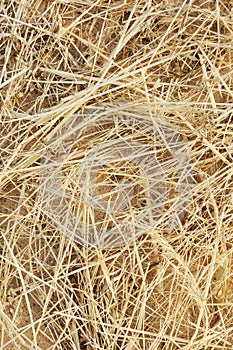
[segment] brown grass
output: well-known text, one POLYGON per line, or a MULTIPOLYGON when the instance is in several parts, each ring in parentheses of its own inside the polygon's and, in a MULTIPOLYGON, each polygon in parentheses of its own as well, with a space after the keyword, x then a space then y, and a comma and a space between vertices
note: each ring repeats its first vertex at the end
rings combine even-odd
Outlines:
POLYGON ((0 172, 0 280, 0 348, 4 350, 26 349, 47 350, 104 350, 144 350, 192 350, 233 349, 233 166, 232 76, 233 62, 233 21, 232 2, 228 0, 205 1, 193 0, 148 1, 140 0, 113 1, 43 0, 2 0, 0 6, 0 105, 1 109, 0 172), (184 137, 192 162, 195 179, 191 202, 181 223, 169 234, 163 228, 170 211, 156 226, 134 241, 117 249, 101 249, 84 247, 76 243, 56 228, 43 209, 40 191, 41 163, 49 142, 55 133, 76 114, 100 106, 117 107, 123 103, 128 108, 146 108, 169 123, 184 137))

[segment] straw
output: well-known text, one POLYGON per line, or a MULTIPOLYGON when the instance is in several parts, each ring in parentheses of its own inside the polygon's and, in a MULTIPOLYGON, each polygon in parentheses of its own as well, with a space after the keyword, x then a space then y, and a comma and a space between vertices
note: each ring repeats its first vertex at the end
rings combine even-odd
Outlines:
POLYGON ((4 350, 28 349, 47 350, 165 350, 224 350, 233 348, 232 246, 233 232, 232 217, 233 213, 232 182, 233 177, 232 66, 232 5, 229 0, 204 1, 190 0, 150 1, 28 0, 0 2, 0 244, 0 348, 4 350), (56 218, 43 200, 56 193, 47 191, 55 175, 60 177, 55 198, 61 196, 66 202, 63 218, 56 218), (161 185, 155 201, 150 198, 149 182, 161 185), (116 236, 115 242, 110 231, 116 229, 122 233, 128 223, 128 235, 116 236), (76 230, 66 231, 72 214, 76 230), (80 231, 81 223, 83 231, 76 237, 70 236, 80 231), (113 165, 105 161, 116 157, 113 165), (94 238, 89 242, 90 226, 94 238), (155 203, 164 206, 155 211, 155 203))
POLYGON ((122 106, 120 107, 101 106, 94 111, 88 110, 76 115, 54 134, 48 145, 42 162, 44 171, 41 176, 41 199, 45 212, 60 230, 82 244, 88 244, 104 248, 114 248, 145 234, 157 225, 157 221, 165 215, 165 205, 167 211, 171 206, 171 217, 166 224, 168 233, 172 231, 183 219, 192 192, 194 181, 189 156, 181 135, 167 123, 156 115, 151 116, 150 111, 137 105, 134 112, 122 106), (84 220, 84 209, 87 213, 84 220))

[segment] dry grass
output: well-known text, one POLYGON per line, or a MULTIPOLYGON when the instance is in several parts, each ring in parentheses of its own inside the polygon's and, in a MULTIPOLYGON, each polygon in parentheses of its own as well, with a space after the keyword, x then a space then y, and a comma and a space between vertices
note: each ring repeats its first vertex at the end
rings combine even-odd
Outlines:
POLYGON ((0 4, 0 105, 1 109, 0 174, 1 283, 0 288, 0 348, 4 350, 20 349, 135 350, 177 349, 192 350, 233 349, 233 166, 232 72, 233 66, 233 3, 228 0, 205 1, 193 0, 80 1, 76 0, 3 0, 0 4), (100 105, 118 106, 122 103, 128 104, 132 108, 145 106, 170 123, 184 138, 192 161, 196 182, 184 220, 169 235, 163 227, 167 217, 135 241, 118 249, 101 249, 83 247, 62 234, 44 212, 40 192, 41 161, 54 134, 65 123, 72 120, 75 114, 100 105))

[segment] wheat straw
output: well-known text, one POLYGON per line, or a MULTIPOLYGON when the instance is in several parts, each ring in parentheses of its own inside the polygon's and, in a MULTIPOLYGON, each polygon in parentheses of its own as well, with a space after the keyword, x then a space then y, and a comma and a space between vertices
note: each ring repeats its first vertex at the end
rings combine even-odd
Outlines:
MULTIPOLYGON (((1 110, 0 143, 0 265, 0 348, 4 350, 28 349, 47 350, 140 350, 179 350, 230 350, 233 346, 233 279, 232 266, 233 212, 232 181, 233 177, 232 66, 232 6, 229 0, 203 1, 193 0, 147 1, 141 0, 129 1, 3 0, 0 5, 0 106, 1 110), (132 117, 139 116, 153 125, 154 136, 149 135, 147 127, 134 141, 151 145, 144 148, 146 154, 152 153, 162 167, 168 193, 161 216, 149 215, 141 234, 112 249, 100 249, 101 245, 83 246, 64 233, 65 221, 63 227, 58 226, 42 201, 45 181, 41 180, 42 174, 49 170, 48 182, 51 177, 51 166, 43 162, 52 148, 61 156, 54 164, 64 175, 62 188, 71 204, 70 211, 80 215, 80 221, 86 225, 86 233, 93 222, 104 231, 111 227, 120 227, 121 217, 109 223, 102 211, 97 219, 96 208, 92 210, 80 200, 77 184, 85 181, 76 165, 94 158, 101 167, 95 175, 100 183, 99 188, 91 188, 91 182, 86 182, 97 202, 110 212, 114 210, 114 200, 118 197, 115 206, 124 208, 122 215, 126 218, 136 205, 134 201, 145 198, 145 177, 141 173, 141 161, 133 164, 131 154, 115 164, 115 179, 110 168, 100 162, 112 155, 110 131, 117 126, 109 125, 98 134, 96 124, 101 116, 103 120, 112 115, 119 119, 119 110, 132 117), (192 180, 191 193, 185 188, 190 195, 183 211, 176 212, 179 195, 178 180, 183 181, 186 169, 190 172, 192 180), (163 128, 155 129, 162 120, 175 131, 179 147, 172 151, 163 128), (82 149, 71 140, 71 151, 68 155, 60 149, 75 132, 87 129, 87 133, 80 134, 82 149), (176 160, 181 149, 188 155, 188 169, 176 160), (72 123, 78 116, 85 117, 85 122, 71 130, 72 123), (152 146, 154 138, 169 151, 164 153, 152 146), (116 191, 116 177, 124 182, 123 190, 116 191), (138 185, 136 199, 132 195, 132 182, 138 185), (168 222, 174 219, 176 223, 168 233, 168 222), (104 141, 108 146, 106 155, 101 145, 104 141), (108 195, 99 200, 101 191, 108 195), (162 154, 168 162, 161 164, 162 154)), ((120 130, 121 142, 126 143, 131 132, 138 129, 132 124, 127 135, 120 130)), ((154 174, 149 174, 150 178, 158 181, 154 174)), ((131 227, 139 223, 135 218, 131 227)), ((96 238, 101 230, 96 230, 96 238)))

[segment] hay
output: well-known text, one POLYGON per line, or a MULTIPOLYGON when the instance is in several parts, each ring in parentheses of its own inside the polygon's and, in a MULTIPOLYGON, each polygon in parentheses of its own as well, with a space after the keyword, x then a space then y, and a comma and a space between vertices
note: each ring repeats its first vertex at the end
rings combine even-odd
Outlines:
MULTIPOLYGON (((232 272, 233 246, 232 146, 233 141, 232 102, 232 39, 233 23, 232 2, 224 0, 202 2, 197 0, 185 1, 79 1, 7 0, 0 3, 1 40, 0 45, 0 105, 1 109, 0 172, 0 227, 1 231, 0 310, 0 349, 75 349, 79 350, 108 349, 138 350, 173 349, 193 350, 233 349, 233 276, 232 272), (181 135, 192 163, 192 176, 195 180, 190 201, 186 207, 184 216, 169 234, 164 227, 172 212, 172 204, 167 203, 167 211, 157 223, 138 238, 116 249, 101 249, 80 245, 62 233, 48 216, 41 200, 41 174, 45 168, 42 160, 48 149, 49 142, 77 115, 102 106, 119 106, 123 104, 128 111, 137 107, 151 111, 152 121, 157 116, 168 123, 181 135)), ((120 175, 126 177, 139 172, 138 164, 127 167, 119 162, 120 175)), ((64 177, 73 179, 74 161, 66 162, 62 159, 64 177)), ((75 195, 75 182, 68 183, 66 195, 75 195)), ((113 183, 104 184, 99 190, 105 193, 113 183)), ((145 199, 137 194, 130 204, 136 208, 136 200, 145 199)), ((90 128, 85 151, 93 138, 90 128)), ((103 182, 103 168, 97 175, 98 181, 103 182)), ((139 182, 137 189, 142 194, 143 188, 139 182)), ((77 211, 76 201, 71 209, 77 211)))
POLYGON ((105 105, 85 110, 69 119, 63 125, 59 124, 57 130, 49 142, 42 161, 41 182, 41 208, 60 230, 81 244, 100 247, 101 249, 119 247, 155 228, 158 220, 163 219, 165 207, 170 217, 166 219, 166 231, 170 232, 180 223, 184 216, 194 184, 192 167, 186 147, 181 135, 170 125, 150 110, 137 105, 130 108, 122 103, 118 106, 105 105))

